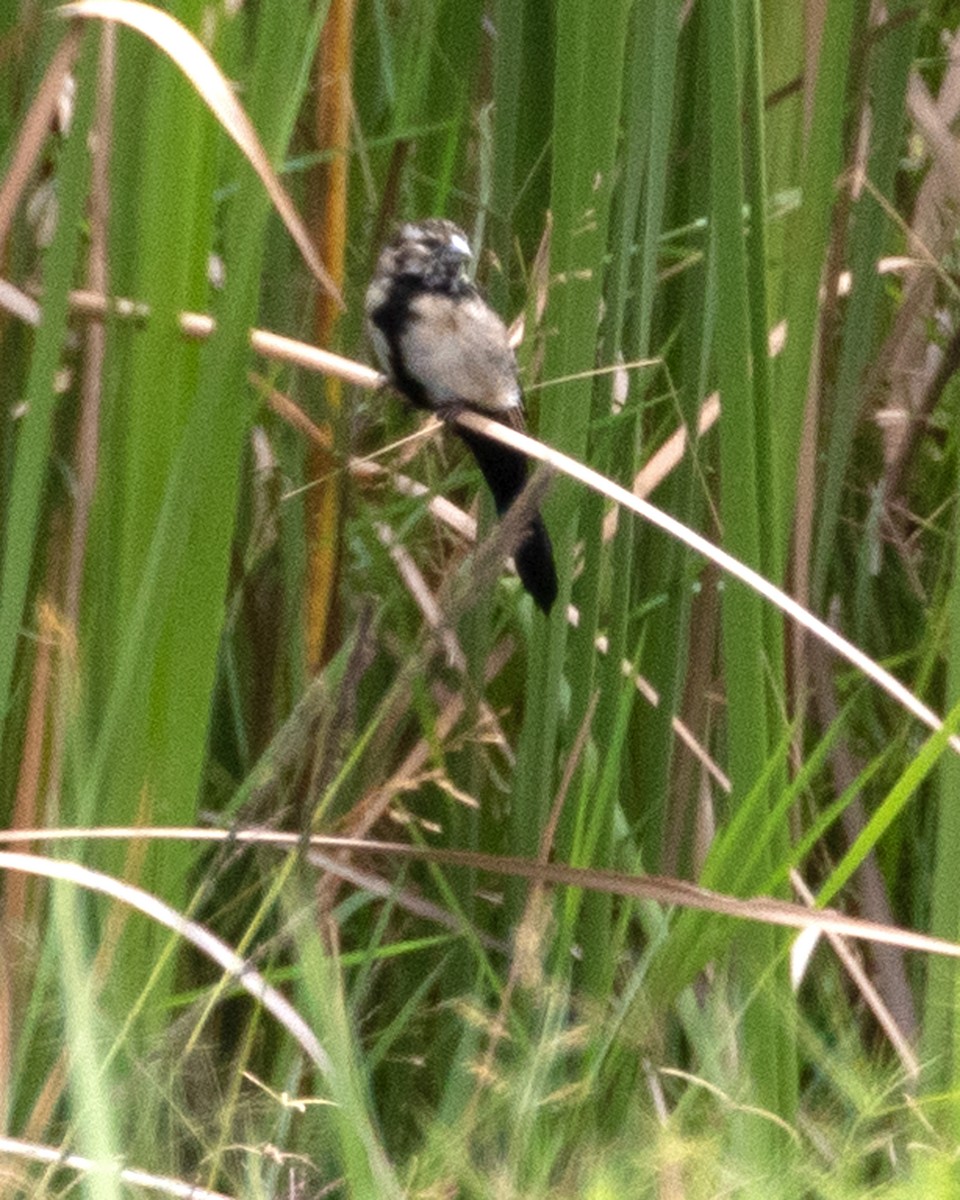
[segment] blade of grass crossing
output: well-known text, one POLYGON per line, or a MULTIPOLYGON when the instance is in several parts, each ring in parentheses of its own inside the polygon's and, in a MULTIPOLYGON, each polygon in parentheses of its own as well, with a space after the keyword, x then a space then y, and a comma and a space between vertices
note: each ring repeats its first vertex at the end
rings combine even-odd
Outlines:
MULTIPOLYGON (((601 729, 610 731, 603 748, 599 777, 589 795, 582 795, 577 808, 578 827, 570 862, 596 866, 612 865, 613 850, 612 843, 622 766, 626 759, 624 747, 636 691, 632 681, 620 675, 616 708, 610 712, 610 725, 597 725, 601 729)), ((584 983, 588 991, 595 996, 608 996, 619 959, 619 945, 612 940, 614 908, 611 897, 605 897, 606 903, 596 903, 601 897, 589 892, 578 897, 572 888, 560 902, 565 922, 571 929, 578 902, 583 906, 576 935, 584 949, 584 983), (603 946, 603 952, 587 953, 586 947, 603 946)))
MULTIPOLYGON (((154 320, 134 343, 125 396, 122 459, 114 459, 111 472, 116 471, 120 508, 119 544, 116 563, 117 605, 115 618, 122 622, 132 609, 173 460, 194 400, 200 350, 181 336, 176 319, 180 311, 204 311, 208 304, 207 261, 212 235, 217 129, 203 103, 180 73, 160 55, 153 56, 140 140, 130 149, 140 160, 136 217, 138 239, 136 296, 150 305, 154 320)), ((199 30, 205 5, 199 0, 177 4, 175 14, 188 28, 199 30)), ((142 79, 128 79, 129 94, 117 96, 120 105, 142 101, 142 79)), ((133 35, 124 30, 120 40, 120 54, 133 35)), ((116 645, 112 626, 104 639, 109 647, 116 645)), ((105 646, 107 662, 113 658, 105 646)))
MULTIPOLYGON (((720 444, 721 466, 721 513, 726 547, 736 556, 760 568, 760 539, 756 419, 750 367, 750 337, 743 216, 742 152, 740 142, 740 76, 737 7, 731 0, 723 0, 709 11, 712 139, 711 170, 712 253, 718 266, 716 284, 720 297, 715 334, 715 362, 723 409, 720 444)), ((728 701, 728 768, 736 793, 749 788, 762 771, 767 749, 756 733, 767 728, 762 660, 762 612, 759 598, 731 582, 724 590, 724 647, 728 701)))
MULTIPOLYGON (((693 651, 700 657, 713 656, 702 626, 690 629, 690 594, 703 565, 650 529, 640 531, 639 590, 650 604, 665 596, 646 620, 648 640, 643 663, 644 672, 661 692, 661 703, 656 710, 643 704, 634 710, 635 760, 644 764, 626 798, 628 819, 643 830, 644 862, 649 870, 665 870, 665 859, 674 844, 689 861, 689 839, 677 834, 676 826, 691 828, 693 802, 681 779, 682 768, 674 759, 670 717, 680 706, 693 651)), ((718 304, 715 258, 698 253, 707 231, 696 233, 686 254, 690 263, 676 281, 664 284, 658 297, 658 327, 679 330, 677 347, 668 357, 671 372, 670 393, 690 437, 690 452, 657 491, 657 502, 695 528, 700 528, 707 505, 698 433, 698 413, 704 397, 713 389, 711 355, 718 304)), ((665 196, 669 226, 688 227, 709 211, 709 173, 704 168, 710 157, 709 100, 709 72, 706 68, 705 7, 694 11, 677 50, 676 138, 670 149, 671 185, 665 196)), ((714 453, 715 435, 706 451, 714 453)))
MULTIPOLYGON (((91 540, 87 585, 92 592, 83 642, 91 676, 87 683, 94 713, 103 714, 96 730, 97 750, 105 769, 93 808, 73 814, 82 823, 93 816, 109 821, 134 820, 158 738, 149 731, 151 719, 163 722, 150 686, 154 654, 165 623, 162 609, 154 610, 142 644, 133 648, 138 685, 123 697, 122 748, 114 747, 104 759, 111 734, 108 716, 124 686, 123 647, 142 617, 137 608, 164 499, 176 473, 175 464, 194 405, 200 348, 181 337, 176 320, 178 312, 197 304, 207 307, 207 256, 212 240, 215 125, 188 83, 155 50, 144 60, 141 39, 124 29, 117 40, 120 68, 115 106, 122 115, 113 156, 114 214, 123 224, 116 237, 118 251, 133 254, 132 286, 137 297, 150 305, 153 317, 144 331, 119 333, 105 369, 111 377, 110 408, 105 414, 95 533, 91 540), (132 54, 141 70, 131 75, 126 61, 132 54)), ((107 870, 118 870, 123 856, 118 847, 98 851, 97 863, 107 870)), ((187 24, 199 27, 201 4, 182 4, 175 14, 187 24)), ((174 873, 157 882, 171 903, 178 899, 174 873)), ((169 819, 190 819, 178 798, 169 796, 169 819)), ((130 271, 122 259, 110 274, 130 271)), ((176 565, 168 560, 164 565, 176 577, 176 565)), ((157 798, 153 790, 145 794, 148 805, 157 798)), ((176 540, 178 555, 186 543, 176 540)))
MULTIPOLYGON (((595 365, 596 333, 602 287, 602 270, 620 117, 622 68, 629 4, 622 0, 609 6, 605 22, 597 21, 592 10, 575 0, 560 0, 556 14, 557 46, 555 102, 551 199, 554 223, 551 275, 563 273, 566 280, 551 287, 546 320, 552 334, 546 348, 545 376, 565 376, 595 365)), ((578 492, 558 485, 549 498, 545 509, 554 541, 561 580, 560 594, 549 625, 536 619, 533 652, 527 678, 526 717, 518 758, 510 831, 511 847, 521 853, 535 850, 553 788, 562 673, 567 634, 565 607, 570 593, 569 567, 577 529, 578 492)), ((586 450, 592 386, 588 379, 556 389, 541 403, 541 432, 544 439, 579 456, 586 450)), ((518 914, 521 889, 511 888, 514 918, 518 914)), ((596 579, 582 581, 581 587, 597 587, 596 579)))
MULTIPOLYGON (((875 351, 887 290, 876 268, 890 220, 871 193, 863 189, 854 210, 850 238, 851 294, 847 303, 836 384, 829 402, 829 439, 826 450, 826 467, 821 491, 811 590, 815 602, 822 605, 831 561, 835 561, 834 541, 854 443, 854 432, 863 407, 863 374, 875 351)), ((871 149, 866 169, 871 183, 883 196, 893 199, 895 176, 901 161, 906 89, 916 50, 920 23, 918 14, 909 0, 887 6, 892 28, 877 40, 868 71, 871 149)))
POLYGON ((851 43, 854 37, 867 37, 865 6, 859 6, 859 22, 855 27, 858 6, 847 0, 831 0, 823 28, 812 115, 802 171, 800 207, 787 221, 785 265, 787 342, 776 376, 777 421, 775 497, 781 505, 777 518, 780 541, 786 546, 792 528, 798 453, 819 309, 818 295, 828 240, 836 180, 841 164, 851 43))
POLYGON ((53 416, 59 394, 55 383, 67 326, 69 289, 72 285, 83 219, 90 160, 86 142, 92 118, 94 98, 95 38, 88 37, 77 66, 77 77, 86 83, 78 91, 74 121, 59 173, 57 228, 43 264, 44 303, 42 321, 35 339, 23 400, 25 413, 18 436, 9 495, 6 502, 0 595, 0 743, 11 696, 15 660, 22 643, 21 630, 25 617, 24 608, 35 563, 42 499, 47 479, 53 416))
MULTIPOLYGON (((250 414, 245 377, 248 358, 247 330, 255 321, 269 201, 247 166, 235 158, 239 186, 228 211, 223 242, 229 276, 218 307, 218 334, 205 346, 188 397, 189 413, 166 477, 161 506, 150 527, 145 562, 136 566, 136 592, 126 624, 116 631, 120 652, 93 763, 82 784, 87 805, 100 805, 107 790, 117 808, 126 810, 144 787, 149 805, 163 805, 165 819, 191 823, 195 816, 224 609, 224 599, 244 440, 250 414)), ((270 4, 259 12, 257 52, 262 58, 253 93, 253 103, 275 96, 261 118, 275 137, 278 124, 291 119, 292 105, 276 99, 275 78, 296 76, 299 42, 289 37, 291 27, 303 29, 304 6, 270 4)), ((148 887, 177 901, 194 854, 184 849, 150 856, 148 887)), ((147 938, 125 945, 126 960, 117 994, 146 977, 154 952, 147 938)), ((199 205, 205 204, 205 188, 198 177, 199 205)))
MULTIPOLYGON (((943 728, 930 736, 913 756, 895 784, 877 807, 853 844, 819 890, 817 898, 819 904, 826 905, 839 893, 869 853, 877 844, 945 752, 949 738, 960 726, 960 702, 945 716, 943 728)), ((954 937, 957 931, 954 927, 948 936, 954 937)))
MULTIPOLYGON (((649 356, 658 251, 665 197, 678 31, 677 6, 674 0, 659 0, 652 15, 644 6, 634 7, 631 34, 633 53, 627 54, 624 102, 626 125, 620 168, 623 178, 611 240, 613 251, 605 302, 609 325, 604 341, 604 363, 649 356), (633 287, 638 293, 628 329, 623 326, 633 287), (634 241, 639 241, 641 252, 634 256, 634 241)), ((620 521, 609 559, 610 597, 606 656, 598 671, 600 683, 595 729, 603 732, 605 772, 616 762, 617 781, 603 788, 604 803, 592 803, 591 863, 598 866, 611 866, 615 809, 630 773, 620 718, 624 685, 621 663, 637 653, 630 645, 636 526, 620 521)), ((584 503, 582 528, 586 545, 581 619, 571 661, 571 676, 580 684, 574 693, 570 724, 578 729, 593 689, 580 681, 591 679, 596 656, 594 644, 600 596, 601 536, 603 506, 584 503)), ((614 477, 629 481, 640 467, 641 455, 640 377, 631 379, 628 395, 634 405, 611 426, 610 382, 597 380, 594 408, 605 425, 594 456, 614 477)), ((580 940, 584 946, 605 947, 610 953, 590 953, 584 957, 585 986, 596 996, 606 993, 613 970, 613 943, 598 931, 609 928, 613 907, 609 897, 588 894, 584 899, 580 940)), ((657 761, 664 792, 672 742, 668 722, 673 709, 673 688, 661 697, 657 761)), ((673 610, 662 615, 671 632, 657 628, 658 651, 676 661, 677 639, 684 617, 673 610)), ((676 555, 666 548, 667 570, 676 569, 676 555)))
MULTIPOLYGON (((747 268, 750 315, 751 369, 756 423, 756 451, 761 567, 766 577, 781 581, 785 570, 785 560, 774 515, 779 507, 775 494, 777 479, 774 451, 775 442, 768 337, 770 319, 768 292, 766 146, 762 87, 763 73, 763 51, 760 6, 757 0, 751 0, 747 21, 744 101, 745 177, 748 202, 747 268)), ((766 659, 775 696, 769 708, 769 745, 775 745, 782 733, 781 712, 786 691, 784 675, 784 636, 782 616, 769 604, 763 608, 766 659)), ((772 845, 774 862, 784 862, 789 850, 785 824, 782 837, 772 845)), ((773 794, 783 794, 788 788, 786 761, 773 787, 773 794)))
MULTIPOLYGON (((937 779, 936 839, 931 892, 931 933, 952 938, 960 937, 960 874, 957 870, 957 848, 960 844, 960 762, 955 755, 946 754, 940 762, 937 779)), ((923 999, 924 1013, 922 1060, 925 1064, 924 1090, 931 1095, 957 1089, 960 1072, 960 1030, 957 971, 935 958, 929 961, 923 999)), ((954 553, 953 585, 949 608, 952 615, 948 637, 947 696, 960 697, 960 556, 954 553)), ((960 1112, 955 1105, 944 1110, 951 1140, 960 1135, 960 1112)), ((960 537, 960 519, 959 515, 954 525, 960 537)))
MULTIPOLYGON (((785 209, 798 188, 803 148, 803 90, 796 83, 803 80, 806 18, 804 7, 793 0, 768 0, 759 7, 761 27, 757 43, 764 48, 761 62, 763 94, 771 103, 764 115, 766 151, 764 165, 767 188, 777 210, 785 209)), ((770 223, 768 234, 767 289, 771 304, 769 316, 771 325, 779 320, 784 313, 787 278, 784 264, 789 252, 789 222, 782 217, 770 223)))
MULTIPOLYGON (((120 1145, 110 1099, 113 1089, 104 1075, 97 1051, 95 1034, 98 1024, 93 992, 95 974, 90 968, 82 941, 82 933, 86 927, 80 908, 85 899, 71 883, 58 882, 53 885, 52 914, 60 953, 59 970, 63 996, 62 1012, 65 1018, 65 1031, 76 1139, 70 1147, 106 1168, 116 1161, 120 1145)), ((106 1169, 89 1174, 83 1189, 94 1200, 120 1200, 124 1190, 113 1173, 106 1169)))
POLYGON ((291 898, 292 931, 302 969, 300 1002, 302 1009, 311 1015, 313 1025, 330 1056, 333 1068, 328 1081, 333 1106, 331 1112, 337 1134, 342 1168, 348 1183, 347 1192, 352 1195, 399 1199, 403 1193, 394 1175, 371 1119, 371 1107, 366 1074, 347 1007, 342 969, 337 959, 325 950, 314 920, 302 918, 312 910, 309 883, 305 893, 298 901, 291 898))
MULTIPOLYGON (((658 537, 651 546, 644 531, 620 521, 611 559, 611 577, 616 583, 607 631, 609 644, 597 728, 609 727, 608 698, 616 696, 614 674, 629 655, 628 640, 636 637, 630 606, 668 591, 677 601, 659 606, 645 617, 643 671, 661 696, 657 708, 646 706, 632 718, 635 740, 631 753, 644 764, 642 786, 630 767, 625 769, 620 792, 630 821, 643 821, 645 847, 660 843, 673 746, 670 724, 686 658, 687 591, 677 585, 689 555, 673 542, 658 537)), ((629 243, 636 241, 638 253, 624 241, 613 261, 621 280, 628 270, 624 293, 614 289, 607 302, 614 313, 612 335, 621 340, 604 361, 612 361, 619 351, 627 361, 651 357, 659 349, 652 344, 656 283, 670 168, 680 30, 679 7, 674 0, 659 0, 651 14, 647 6, 635 6, 632 23, 634 46, 648 48, 635 54, 636 63, 625 100, 624 195, 626 207, 636 177, 638 212, 629 231, 629 243), (633 125, 642 126, 642 139, 634 142, 633 125)), ((615 478, 633 478, 645 453, 640 437, 625 432, 616 439, 622 450, 611 466, 615 478)), ((663 500, 671 511, 685 511, 691 477, 687 462, 666 485, 663 500)), ((657 369, 630 372, 627 405, 644 421, 640 407, 657 369)), ((658 853, 651 850, 648 862, 653 867, 658 853)))
MULTIPOLYGON (((762 65, 763 50, 759 2, 751 0, 746 25, 746 64, 744 98, 745 177, 748 203, 747 270, 748 298, 750 314, 751 374, 756 422, 757 487, 761 501, 759 508, 761 568, 768 577, 778 581, 783 578, 784 556, 776 538, 776 526, 772 516, 775 506, 769 503, 777 479, 772 456, 774 443, 768 341, 770 318, 767 287, 768 260, 767 238, 766 142, 763 116, 762 65)), ((775 638, 770 647, 772 663, 782 662, 782 647, 775 638)))
MULTIPOLYGON (((745 8, 732 0, 723 0, 709 7, 707 16, 710 71, 712 253, 716 256, 718 293, 722 297, 717 316, 715 359, 723 410, 720 432, 721 510, 725 544, 739 557, 761 567, 757 421, 751 371, 750 307, 748 302, 741 133, 741 89, 745 8)), ((732 803, 737 804, 762 777, 768 757, 767 736, 769 721, 763 660, 764 620, 759 598, 728 582, 722 598, 722 638, 727 701, 728 768, 733 784, 732 803)), ((751 1101, 790 1120, 796 1095, 795 1052, 783 1018, 791 999, 786 972, 778 972, 779 987, 757 987, 783 936, 759 929, 738 940, 734 970, 744 995, 756 997, 745 1011, 742 1032, 744 1053, 753 1093, 751 1101)), ((774 1126, 747 1119, 736 1122, 736 1136, 745 1160, 761 1170, 786 1149, 782 1133, 774 1126)))

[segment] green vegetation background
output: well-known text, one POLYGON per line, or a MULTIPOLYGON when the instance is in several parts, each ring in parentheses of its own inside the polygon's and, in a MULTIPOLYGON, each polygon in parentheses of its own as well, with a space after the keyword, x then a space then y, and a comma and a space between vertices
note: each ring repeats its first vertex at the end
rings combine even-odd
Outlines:
MULTIPOLYGON (((116 34, 114 84, 106 86, 102 23, 84 22, 70 130, 51 129, 3 245, 2 276, 40 299, 40 325, 0 312, 0 825, 7 827, 262 825, 300 832, 353 831, 437 846, 696 879, 721 893, 789 897, 793 866, 825 903, 954 940, 960 931, 960 766, 887 698, 783 623, 758 597, 625 513, 611 534, 600 498, 558 477, 544 505, 562 572, 562 600, 546 623, 509 577, 482 570, 418 498, 346 470, 348 455, 381 454, 414 425, 397 400, 253 360, 247 333, 254 324, 366 360, 361 299, 379 244, 395 218, 448 214, 482 244, 479 278, 504 316, 526 315, 519 356, 536 436, 625 484, 684 426, 686 449, 651 498, 810 605, 944 714, 960 699, 956 385, 956 4, 761 0, 370 0, 356 6, 283 0, 223 6, 184 0, 167 8, 203 40, 230 80, 327 257, 342 245, 343 315, 330 318, 261 184, 192 88, 155 46, 126 28, 116 34), (350 72, 346 160, 314 120, 316 47, 341 35, 350 72), (72 320, 69 289, 83 286, 150 306, 148 319, 72 320), (397 563, 400 548, 440 596, 460 649, 432 630, 397 563), (274 388, 306 410, 329 442, 323 456, 269 402, 274 388), (177 315, 210 311, 219 331, 206 343, 181 336, 177 315), (678 717, 720 768, 709 772, 674 732, 678 717), (702 406, 718 390, 723 416, 697 433, 702 406), (106 190, 95 182, 97 138, 109 147, 106 190), (342 206, 328 193, 335 162, 347 167, 342 206)), ((5 861, 0 919, 0 1126, 9 1136, 247 1196, 948 1196, 956 1190, 960 1055, 956 963, 884 948, 860 952, 878 999, 822 944, 796 987, 784 930, 570 888, 543 892, 493 873, 354 854, 346 882, 298 852, 80 839, 29 848, 124 879, 207 925, 287 995, 324 1046, 324 1070, 235 982, 159 922, 78 885, 41 883, 5 861)), ((0 6, 0 181, 6 180, 40 80, 68 27, 51 6, 27 0, 0 6)), ((387 451, 384 461, 469 507, 477 474, 449 437, 387 451)), ((0 1159, 5 1195, 60 1195, 75 1169, 30 1165, 22 1148, 0 1159)), ((91 1196, 131 1194, 116 1173, 79 1174, 91 1196)))

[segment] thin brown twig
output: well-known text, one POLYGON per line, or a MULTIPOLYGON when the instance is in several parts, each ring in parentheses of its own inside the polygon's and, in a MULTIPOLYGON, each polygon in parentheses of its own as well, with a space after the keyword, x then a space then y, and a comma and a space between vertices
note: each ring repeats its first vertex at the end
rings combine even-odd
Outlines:
POLYGON ((79 51, 82 33, 79 28, 71 27, 61 40, 49 64, 36 94, 20 127, 20 134, 8 168, 0 186, 0 259, 2 259, 9 231, 22 196, 42 151, 49 127, 61 95, 64 81, 72 67, 79 51))

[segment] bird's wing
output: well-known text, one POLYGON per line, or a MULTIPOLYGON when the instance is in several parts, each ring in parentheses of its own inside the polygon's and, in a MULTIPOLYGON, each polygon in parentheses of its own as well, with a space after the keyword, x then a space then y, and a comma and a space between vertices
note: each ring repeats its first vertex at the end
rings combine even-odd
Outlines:
POLYGON ((422 384, 434 406, 462 404, 513 424, 518 417, 522 429, 522 397, 515 360, 506 329, 499 317, 477 296, 455 299, 435 293, 426 293, 412 301, 409 319, 401 335, 401 348, 405 369, 422 384))

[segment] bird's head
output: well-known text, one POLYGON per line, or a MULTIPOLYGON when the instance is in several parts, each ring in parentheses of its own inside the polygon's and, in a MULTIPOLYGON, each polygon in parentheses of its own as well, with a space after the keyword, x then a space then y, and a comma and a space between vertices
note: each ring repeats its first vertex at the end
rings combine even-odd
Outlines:
POLYGON ((466 233, 454 223, 446 219, 431 218, 403 224, 383 250, 377 270, 398 279, 407 278, 429 289, 455 289, 466 280, 463 268, 472 255, 466 233))

